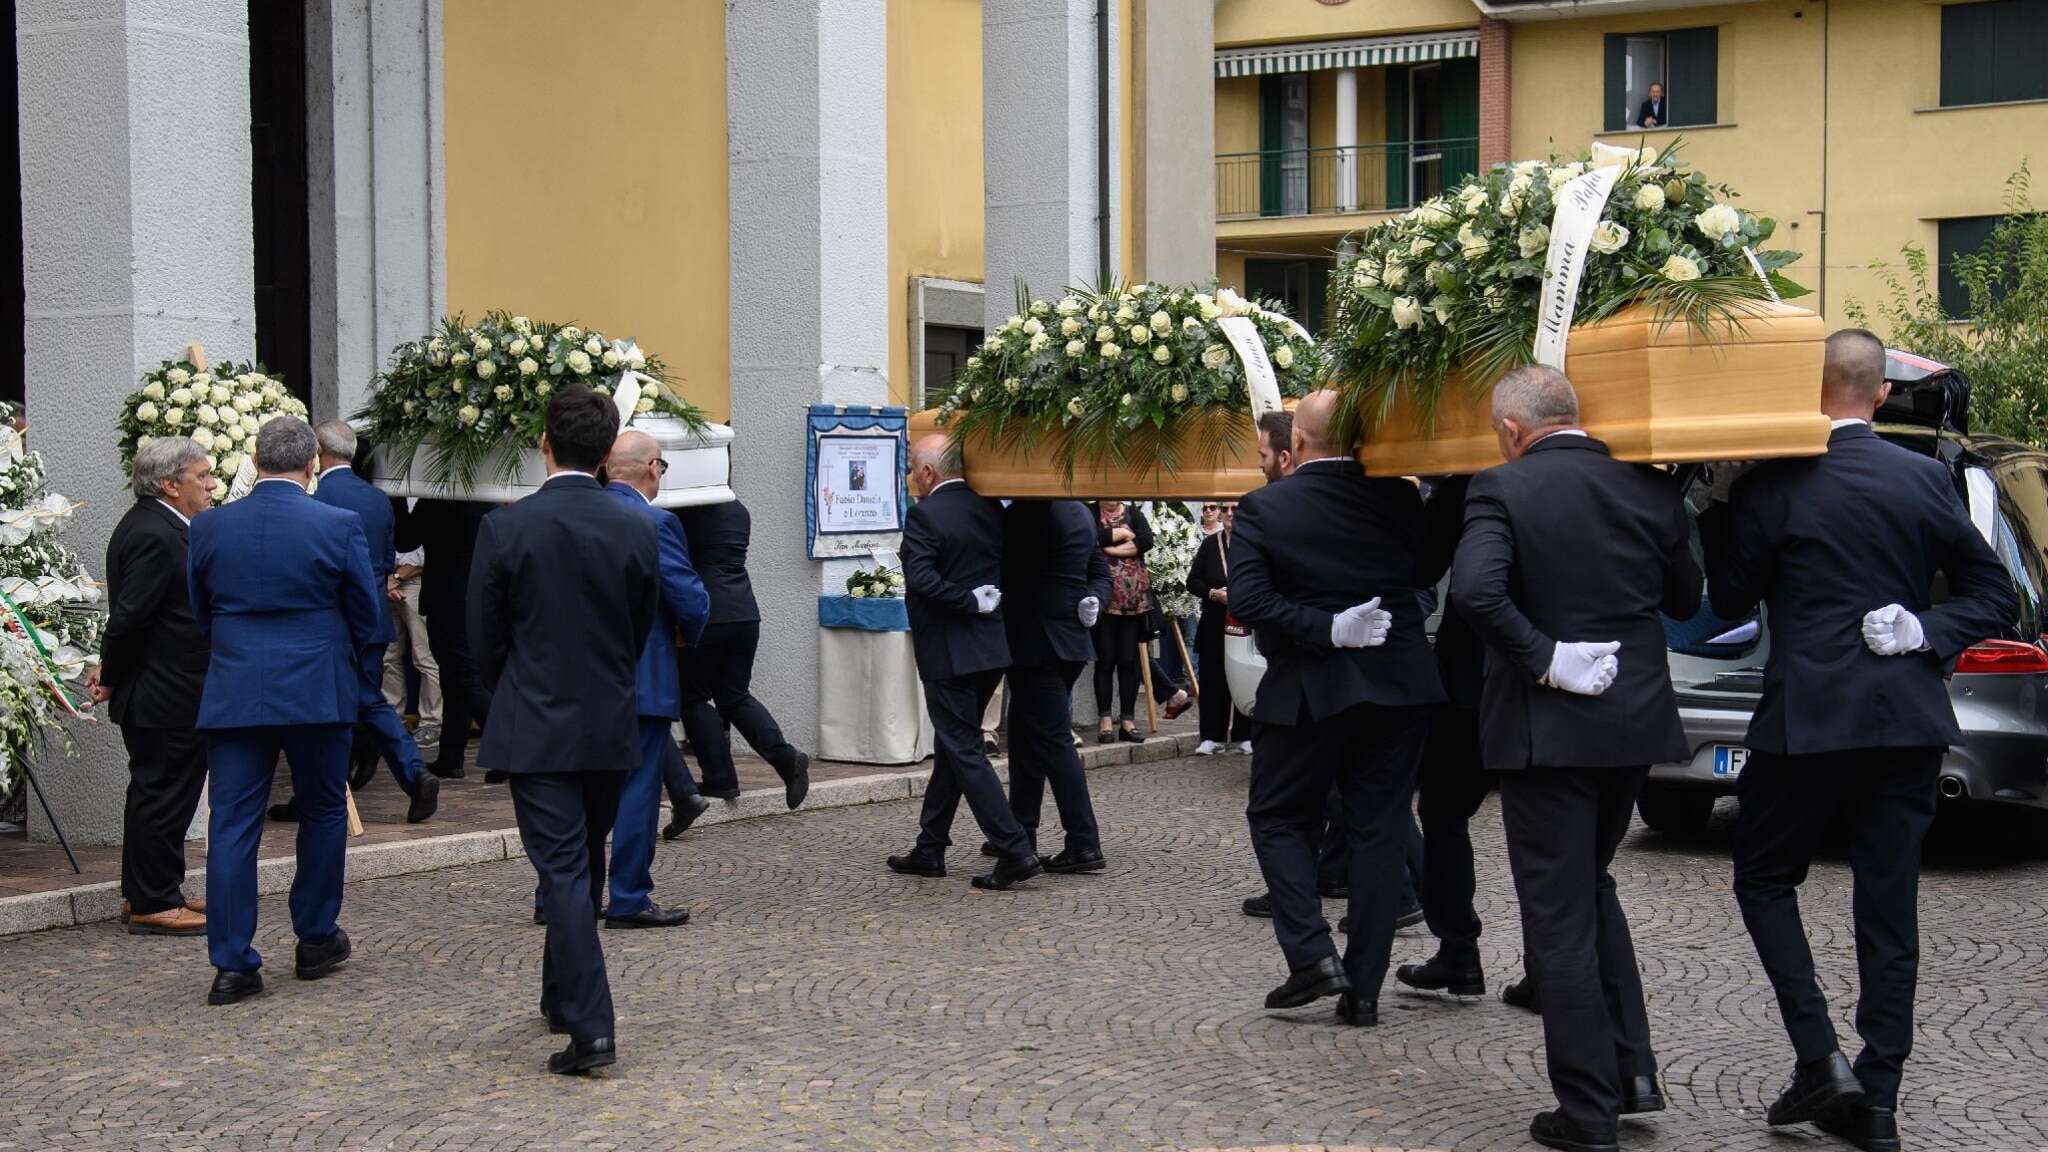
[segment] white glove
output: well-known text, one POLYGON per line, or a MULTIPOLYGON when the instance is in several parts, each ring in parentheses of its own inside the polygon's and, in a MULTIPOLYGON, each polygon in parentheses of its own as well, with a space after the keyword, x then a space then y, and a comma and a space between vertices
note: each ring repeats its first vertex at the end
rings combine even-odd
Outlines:
POLYGON ((1081 598, 1077 606, 1077 616, 1080 623, 1084 628, 1092 628, 1098 621, 1100 614, 1100 600, 1096 597, 1092 595, 1081 598))
POLYGON ((996 585, 984 585, 973 589, 973 594, 977 602, 977 606, 979 614, 989 614, 996 611, 1003 595, 996 585))
POLYGON ((1618 674, 1618 642, 1591 643, 1579 642, 1557 642, 1548 670, 1540 682, 1546 686, 1581 695, 1599 696, 1613 684, 1618 674))
POLYGON ((1898 604, 1891 604, 1866 614, 1862 620, 1861 631, 1866 646, 1878 656, 1890 656, 1921 651, 1928 647, 1923 628, 1917 617, 1898 604))
POLYGON ((1393 619, 1390 613, 1379 608, 1380 598, 1376 597, 1369 601, 1343 610, 1333 617, 1331 628, 1331 644, 1338 648, 1363 648, 1384 645, 1393 619))

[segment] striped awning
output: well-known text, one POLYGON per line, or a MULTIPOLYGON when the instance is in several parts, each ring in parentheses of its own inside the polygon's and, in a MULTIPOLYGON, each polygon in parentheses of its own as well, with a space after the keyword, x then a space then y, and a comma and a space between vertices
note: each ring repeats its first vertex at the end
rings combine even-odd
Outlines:
POLYGON ((1476 29, 1414 35, 1300 43, 1225 49, 1215 52, 1215 76, 1222 78, 1417 63, 1478 56, 1479 35, 1476 29))

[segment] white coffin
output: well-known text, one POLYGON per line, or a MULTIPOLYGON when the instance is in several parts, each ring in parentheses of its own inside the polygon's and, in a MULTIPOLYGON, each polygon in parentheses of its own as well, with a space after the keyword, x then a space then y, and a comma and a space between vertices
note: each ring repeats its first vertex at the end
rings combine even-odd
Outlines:
MULTIPOLYGON (((694 432, 681 421, 666 415, 650 414, 636 417, 629 426, 655 437, 669 466, 654 505, 671 508, 729 502, 736 498, 730 486, 729 448, 735 434, 729 426, 711 423, 694 432)), ((494 456, 479 469, 477 484, 467 489, 430 480, 436 469, 437 451, 430 445, 420 447, 402 474, 388 463, 380 446, 371 469, 379 488, 395 496, 459 499, 495 503, 512 503, 536 491, 547 476, 538 448, 504 449, 518 452, 517 468, 507 478, 502 455, 494 456)))

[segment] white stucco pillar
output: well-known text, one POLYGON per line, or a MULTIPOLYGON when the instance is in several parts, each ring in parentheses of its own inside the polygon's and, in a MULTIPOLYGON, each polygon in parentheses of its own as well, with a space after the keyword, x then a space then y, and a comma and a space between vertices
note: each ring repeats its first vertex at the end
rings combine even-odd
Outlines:
POLYGON ((1181 0, 1139 0, 1134 6, 1133 42, 1142 80, 1130 110, 1138 152, 1134 164, 1136 179, 1132 226, 1138 241, 1134 274, 1161 283, 1199 283, 1214 278, 1216 205, 1214 35, 1214 5, 1185 3, 1181 0))
MULTIPOLYGON (((116 407, 145 370, 199 340, 215 360, 253 358, 255 325, 251 126, 247 0, 191 0, 155 5, 18 0, 16 7, 24 258, 25 326, 32 447, 44 455, 53 488, 83 502, 67 540, 101 576, 107 536, 130 502, 115 445, 116 407)), ((107 721, 78 728, 75 759, 54 748, 40 759, 36 772, 67 834, 78 843, 115 843, 120 839, 126 764, 117 730, 107 721)), ((31 833, 49 838, 41 808, 30 800, 31 833)))
POLYGON ((1359 203, 1357 146, 1359 142, 1358 133, 1359 76, 1357 68, 1343 68, 1336 71, 1334 128, 1336 203, 1338 211, 1355 211, 1359 203))
POLYGON ((730 335, 733 486, 753 514, 750 572, 763 613, 754 692, 772 711, 793 742, 816 748, 818 656, 816 598, 822 591, 841 591, 851 562, 818 563, 807 559, 805 502, 806 410, 813 403, 881 406, 888 402, 887 17, 885 0, 726 0, 726 62, 729 174, 730 335))

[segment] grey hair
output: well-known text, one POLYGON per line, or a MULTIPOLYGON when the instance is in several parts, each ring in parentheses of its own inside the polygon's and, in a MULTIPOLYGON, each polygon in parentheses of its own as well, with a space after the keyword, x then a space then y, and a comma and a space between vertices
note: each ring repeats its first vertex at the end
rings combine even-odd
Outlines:
POLYGON ((1581 415, 1575 390, 1567 377, 1555 369, 1544 365, 1528 364, 1512 369, 1496 384, 1493 395, 1492 413, 1495 421, 1512 420, 1525 429, 1577 424, 1581 415))
POLYGON ((335 420, 322 423, 315 429, 319 451, 333 458, 345 461, 353 461, 357 446, 357 437, 354 429, 345 421, 335 420))
POLYGON ((276 416, 262 426, 256 437, 255 462, 258 473, 268 475, 290 475, 302 472, 314 461, 317 451, 317 439, 313 430, 304 420, 289 416, 276 416))
POLYGON ((161 482, 177 480, 190 465, 197 461, 210 459, 209 455, 193 440, 184 436, 166 436, 154 439, 137 450, 131 472, 132 488, 137 498, 160 498, 163 494, 161 482))

